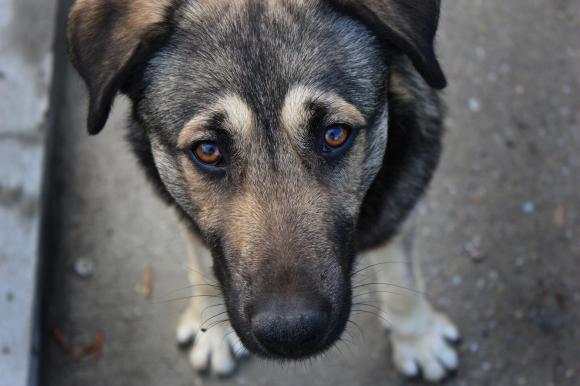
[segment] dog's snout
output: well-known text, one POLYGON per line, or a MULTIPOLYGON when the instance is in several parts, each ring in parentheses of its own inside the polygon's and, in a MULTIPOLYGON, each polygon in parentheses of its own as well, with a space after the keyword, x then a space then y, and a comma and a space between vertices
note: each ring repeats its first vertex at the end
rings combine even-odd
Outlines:
POLYGON ((292 357, 300 357, 309 355, 313 352, 318 351, 325 340, 329 326, 329 316, 328 309, 322 302, 305 299, 294 298, 290 299, 277 298, 271 299, 257 307, 251 318, 253 334, 260 344, 271 354, 275 356, 292 357))

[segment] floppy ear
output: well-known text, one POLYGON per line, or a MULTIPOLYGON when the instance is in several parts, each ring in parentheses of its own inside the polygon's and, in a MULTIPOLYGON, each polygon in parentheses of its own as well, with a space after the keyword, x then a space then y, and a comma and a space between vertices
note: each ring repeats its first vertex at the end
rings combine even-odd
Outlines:
POLYGON ((73 6, 68 18, 68 39, 69 51, 72 63, 88 86, 90 100, 88 122, 89 134, 98 134, 106 123, 114 98, 138 64, 148 59, 159 42, 169 31, 168 23, 173 5, 178 0, 77 0, 73 6))
POLYGON ((332 4, 358 19, 366 25, 384 41, 395 46, 409 57, 417 70, 431 87, 438 89, 444 88, 447 83, 444 74, 436 57, 434 49, 434 39, 438 24, 440 5, 440 0, 327 0, 332 4))

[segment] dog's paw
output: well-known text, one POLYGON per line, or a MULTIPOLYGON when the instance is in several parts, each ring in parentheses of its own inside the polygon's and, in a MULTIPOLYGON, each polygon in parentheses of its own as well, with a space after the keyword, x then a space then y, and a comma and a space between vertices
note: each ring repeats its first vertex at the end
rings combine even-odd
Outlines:
POLYGON ((445 316, 440 314, 434 313, 429 327, 425 333, 420 335, 404 335, 393 333, 391 336, 394 363, 401 373, 409 377, 419 376, 420 372, 427 381, 436 382, 443 380, 449 372, 458 368, 458 357, 456 351, 449 343, 451 341, 457 341, 460 337, 458 330, 452 322, 445 316))
POLYGON ((228 323, 210 326, 207 330, 200 328, 200 324, 193 316, 193 312, 187 310, 184 314, 179 323, 177 330, 177 339, 178 343, 181 347, 185 347, 193 342, 193 346, 190 353, 189 358, 192 367, 197 371, 211 373, 218 376, 227 376, 233 373, 237 366, 237 360, 249 354, 231 327, 228 323))

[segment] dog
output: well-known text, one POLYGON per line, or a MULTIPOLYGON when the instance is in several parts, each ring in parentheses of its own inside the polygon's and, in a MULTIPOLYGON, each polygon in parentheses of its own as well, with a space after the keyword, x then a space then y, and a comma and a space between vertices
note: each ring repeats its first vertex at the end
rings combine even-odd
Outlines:
POLYGON ((102 131, 117 93, 125 94, 133 102, 127 139, 159 196, 178 211, 189 248, 194 296, 178 325, 177 340, 184 344, 194 339, 190 358, 193 368, 227 376, 235 369, 238 357, 248 352, 274 360, 300 360, 318 355, 331 347, 343 334, 352 309, 356 262, 366 258, 368 270, 376 270, 384 289, 376 293, 388 318, 395 365, 402 374, 439 382, 458 366, 458 356, 450 342, 459 339, 458 330, 448 318, 435 310, 424 296, 417 265, 412 258, 412 210, 427 188, 440 157, 444 111, 438 92, 447 83, 433 48, 441 4, 434 0, 76 0, 67 22, 70 59, 89 89, 88 132, 93 135, 102 131), (226 318, 203 322, 202 314, 212 307, 217 293, 223 300, 226 318), (407 288, 414 290, 410 296, 392 293, 407 288), (217 285, 207 283, 208 277, 216 278, 217 285))

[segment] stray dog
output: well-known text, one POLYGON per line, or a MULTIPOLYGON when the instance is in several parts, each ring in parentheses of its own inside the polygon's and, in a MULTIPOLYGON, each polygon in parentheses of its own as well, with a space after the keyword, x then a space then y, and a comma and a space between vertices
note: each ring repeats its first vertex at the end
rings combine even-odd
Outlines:
MULTIPOLYGON (((433 0, 77 0, 70 13, 68 39, 73 64, 87 84, 90 98, 87 130, 96 135, 105 124, 116 94, 123 93, 133 102, 128 137, 134 151, 160 196, 180 213, 189 246, 195 294, 176 331, 180 343, 195 338, 190 359, 195 368, 223 375, 233 372, 238 354, 247 351, 270 359, 297 360, 317 355, 332 346, 343 333, 351 312, 356 256, 370 259, 369 266, 377 269, 381 284, 403 287, 422 289, 412 261, 406 220, 427 187, 440 156, 443 110, 436 90, 445 87, 446 81, 433 49, 441 2, 433 0), (209 275, 215 275, 218 289, 228 317, 203 323, 202 315, 213 303, 203 283, 209 275)), ((457 354, 447 341, 459 338, 457 329, 446 317, 436 312, 419 290, 412 296, 394 296, 387 285, 377 294, 390 321, 394 363, 403 374, 413 376, 421 372, 427 380, 438 381, 458 366, 457 354)))

